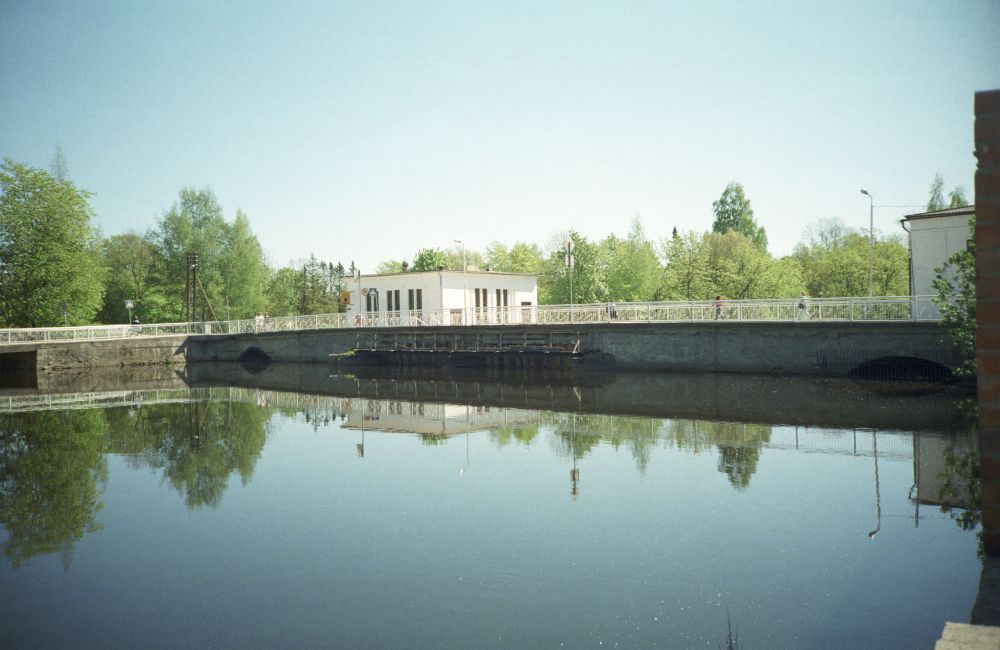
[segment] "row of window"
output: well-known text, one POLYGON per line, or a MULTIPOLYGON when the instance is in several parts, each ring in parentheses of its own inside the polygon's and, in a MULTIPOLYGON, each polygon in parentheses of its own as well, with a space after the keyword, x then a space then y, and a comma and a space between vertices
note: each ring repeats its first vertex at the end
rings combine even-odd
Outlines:
MULTIPOLYGON (((488 307, 488 290, 484 288, 482 289, 477 288, 474 290, 475 302, 476 309, 488 307)), ((508 289, 496 289, 496 300, 494 304, 495 307, 508 307, 508 289)))
MULTIPOLYGON (((402 305, 400 300, 401 294, 400 290, 388 290, 384 292, 386 297, 386 311, 418 311, 422 310, 422 289, 410 289, 407 293, 408 302, 406 307, 402 305)), ((375 291, 369 291, 366 296, 366 312, 379 312, 379 293, 375 291)))
MULTIPOLYGON (((384 291, 387 312, 401 311, 422 311, 422 289, 409 289, 407 293, 407 305, 402 305, 400 290, 388 290, 384 291)), ((474 288, 474 308, 483 309, 488 307, 489 290, 485 288, 474 288)), ((366 295, 365 312, 376 312, 380 311, 379 291, 369 291, 366 295)), ((496 289, 494 307, 508 308, 509 304, 509 289, 496 289)))

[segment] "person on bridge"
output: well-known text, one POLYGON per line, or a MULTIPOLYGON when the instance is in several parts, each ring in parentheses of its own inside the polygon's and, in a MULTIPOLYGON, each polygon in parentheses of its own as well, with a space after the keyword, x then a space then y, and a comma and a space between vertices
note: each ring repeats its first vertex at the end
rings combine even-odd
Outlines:
POLYGON ((809 319, 809 316, 807 306, 807 298, 806 293, 802 291, 799 298, 797 320, 809 319))
POLYGON ((722 312, 723 301, 720 294, 717 294, 714 299, 715 313, 715 320, 723 319, 722 312))

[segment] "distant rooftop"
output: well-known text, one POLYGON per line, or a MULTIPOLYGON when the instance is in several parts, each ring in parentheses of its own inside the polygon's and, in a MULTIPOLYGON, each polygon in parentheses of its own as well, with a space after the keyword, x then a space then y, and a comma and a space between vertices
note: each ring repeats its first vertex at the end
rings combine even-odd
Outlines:
POLYGON ((904 216, 904 220, 910 220, 930 218, 954 216, 972 216, 975 212, 975 205, 967 205, 965 206, 908 215, 904 216))

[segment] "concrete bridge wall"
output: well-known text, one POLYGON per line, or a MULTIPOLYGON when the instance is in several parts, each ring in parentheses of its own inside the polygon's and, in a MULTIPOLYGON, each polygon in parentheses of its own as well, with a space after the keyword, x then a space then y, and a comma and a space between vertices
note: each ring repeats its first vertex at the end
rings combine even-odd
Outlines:
POLYGON ((707 323, 642 323, 558 325, 391 328, 374 328, 262 333, 225 336, 192 336, 188 342, 187 361, 237 361, 249 348, 257 348, 275 362, 328 362, 329 355, 361 348, 396 344, 401 347, 420 338, 439 337, 439 344, 460 347, 489 347, 502 340, 507 345, 521 337, 531 343, 573 346, 578 340, 583 352, 598 351, 612 355, 615 367, 624 370, 695 372, 727 372, 842 376, 864 363, 888 357, 919 358, 951 369, 956 359, 943 341, 939 324, 931 322, 816 322, 758 323, 713 322, 707 323))
POLYGON ((469 349, 516 345, 575 347, 585 352, 604 352, 619 370, 686 372, 730 372, 829 376, 844 376, 863 363, 890 357, 916 358, 952 368, 956 358, 943 342, 939 324, 929 322, 795 322, 619 323, 606 324, 342 329, 286 332, 267 332, 239 335, 136 337, 114 340, 0 345, 0 373, 44 371, 48 370, 181 364, 188 362, 238 361, 245 352, 255 347, 274 362, 327 363, 331 354, 362 348, 406 347, 417 343, 469 349))

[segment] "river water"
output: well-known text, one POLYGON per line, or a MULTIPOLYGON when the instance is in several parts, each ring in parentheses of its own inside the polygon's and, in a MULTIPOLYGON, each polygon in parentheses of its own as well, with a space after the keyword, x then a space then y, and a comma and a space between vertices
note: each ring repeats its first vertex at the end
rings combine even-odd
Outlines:
POLYGON ((336 375, 314 366, 252 371, 207 366, 182 376, 65 383, 61 390, 0 392, 0 604, 0 647, 224 647, 475 648, 641 647, 718 648, 734 635, 743 648, 932 648, 946 621, 968 621, 979 581, 974 437, 950 391, 928 386, 723 376, 602 375, 584 378, 543 376, 336 375))

